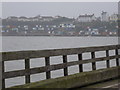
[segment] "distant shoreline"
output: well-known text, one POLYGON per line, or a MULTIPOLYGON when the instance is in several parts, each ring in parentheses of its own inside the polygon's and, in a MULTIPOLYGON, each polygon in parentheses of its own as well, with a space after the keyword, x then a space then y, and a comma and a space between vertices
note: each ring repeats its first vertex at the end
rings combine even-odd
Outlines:
MULTIPOLYGON (((6 36, 4 37, 11 36, 19 36, 17 37, 22 36, 26 37, 30 36, 37 37, 35 36, 39 37, 37 36, 42 37, 117 37, 119 36, 111 35, 112 36, 108 35, 107 36, 105 35, 2 35, 2 37, 6 36)), ((1 35, 0 34, 0 36, 1 36, 1 35)))

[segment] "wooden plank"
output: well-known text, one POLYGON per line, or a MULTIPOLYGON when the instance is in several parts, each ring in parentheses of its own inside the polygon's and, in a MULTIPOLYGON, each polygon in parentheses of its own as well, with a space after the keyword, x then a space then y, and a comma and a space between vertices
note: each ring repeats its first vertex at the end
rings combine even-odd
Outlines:
MULTIPOLYGON (((27 83, 27 85, 23 85, 12 87, 10 87, 15 89, 19 88, 23 88, 24 89, 29 88, 31 90, 31 88, 40 88, 37 90, 41 89, 39 90, 43 90, 46 89, 44 90, 51 88, 49 89, 55 90, 52 88, 59 89, 57 90, 62 89, 62 90, 66 89, 81 90, 99 90, 98 87, 94 88, 95 87, 91 88, 92 87, 88 88, 76 88, 79 87, 84 87, 82 86, 93 84, 91 85, 98 83, 103 83, 103 81, 110 80, 118 77, 119 79, 118 74, 119 71, 120 73, 120 67, 111 67, 113 68, 109 68, 98 70, 96 70, 92 72, 93 71, 87 72, 82 73, 84 74, 78 73, 79 74, 70 75, 66 77, 63 77, 49 80, 34 82, 36 83, 32 83, 28 85, 27 83), (65 88, 63 89, 61 88, 65 88)), ((99 89, 108 90, 120 90, 116 88, 117 89, 112 88, 114 89, 108 89, 110 88, 107 89, 101 88, 99 89)), ((112 86, 112 83, 111 84, 112 86)))
MULTIPOLYGON (((116 66, 119 66, 119 58, 116 58, 116 66)), ((115 49, 115 54, 118 55, 118 49, 115 49)))
MULTIPOLYGON (((110 63, 109 58, 107 61, 106 59, 107 68, 110 68, 110 63)), ((106 50, 106 57, 109 57, 109 50, 106 50)))
MULTIPOLYGON (((64 70, 64 76, 68 76, 68 67, 65 67, 64 70)), ((67 55, 63 55, 63 64, 66 63, 67 63, 67 55)))
POLYGON ((2 89, 2 73, 3 75, 2 70, 2 60, 0 56, 0 90, 2 89))
POLYGON ((25 76, 25 81, 26 85, 28 83, 30 83, 30 77, 29 72, 30 66, 30 59, 25 59, 25 67, 26 73, 29 73, 27 74, 25 76))
MULTIPOLYGON (((79 72, 83 72, 83 65, 81 63, 79 66, 79 72)), ((78 60, 81 61, 82 61, 82 54, 78 54, 78 60)))
POLYGON ((5 87, 5 79, 3 78, 4 68, 5 68, 4 65, 4 61, 0 61, 0 89, 4 89, 5 87))
MULTIPOLYGON (((45 57, 45 64, 46 66, 50 66, 50 57, 45 57)), ((46 79, 50 79, 51 78, 51 74, 50 71, 46 71, 46 79)))
POLYGON ((8 72, 4 72, 3 74, 3 78, 10 78, 20 76, 25 76, 27 74, 27 75, 40 73, 45 72, 51 71, 54 70, 62 69, 67 67, 70 66, 82 64, 88 63, 92 62, 91 63, 93 62, 100 61, 108 60, 109 58, 109 60, 112 59, 120 58, 120 55, 115 56, 114 54, 114 56, 104 57, 98 58, 90 59, 79 61, 68 62, 66 63, 54 65, 42 67, 32 68, 28 71, 30 72, 28 73, 26 73, 26 70, 21 70, 8 72))
MULTIPOLYGON (((92 62, 92 70, 96 70, 96 63, 94 62, 92 62)), ((94 59, 95 57, 95 52, 91 52, 91 58, 94 59)))
MULTIPOLYGON (((5 64, 3 60, 2 62, 2 73, 6 72, 5 71, 5 64)), ((5 88, 5 80, 2 75, 2 88, 5 88)))
POLYGON ((40 50, 26 51, 22 51, 8 52, 1 52, 2 54, 2 59, 3 61, 18 60, 28 58, 36 58, 47 57, 54 56, 65 55, 80 54, 85 52, 89 52, 102 51, 107 50, 120 49, 120 45, 112 45, 108 46, 104 46, 90 47, 79 48, 75 48, 61 49, 46 50, 40 50))

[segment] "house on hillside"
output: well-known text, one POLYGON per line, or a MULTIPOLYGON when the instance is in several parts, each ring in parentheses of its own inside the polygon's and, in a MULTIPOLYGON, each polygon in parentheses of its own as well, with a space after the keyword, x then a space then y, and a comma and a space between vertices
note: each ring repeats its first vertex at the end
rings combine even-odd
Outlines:
POLYGON ((41 20, 44 21, 51 21, 55 19, 51 16, 42 16, 41 20))
POLYGON ((18 21, 28 21, 30 20, 26 17, 22 16, 18 18, 18 21))
POLYGON ((86 14, 84 15, 79 15, 77 19, 78 22, 91 22, 97 19, 95 18, 94 14, 90 15, 86 14))
POLYGON ((109 18, 110 21, 115 21, 115 23, 118 19, 118 14, 112 14, 109 18))

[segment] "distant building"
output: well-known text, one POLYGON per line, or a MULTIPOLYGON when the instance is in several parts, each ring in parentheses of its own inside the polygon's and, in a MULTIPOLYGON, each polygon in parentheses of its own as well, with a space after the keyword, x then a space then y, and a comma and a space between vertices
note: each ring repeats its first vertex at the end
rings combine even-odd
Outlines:
POLYGON ((39 18, 35 17, 30 17, 32 18, 28 18, 28 21, 34 21, 32 22, 36 21, 39 21, 39 18))
POLYGON ((115 23, 118 19, 118 14, 114 14, 112 15, 111 15, 109 19, 111 20, 109 21, 115 21, 115 23))
POLYGON ((63 17, 58 15, 53 18, 57 18, 56 19, 63 17))
POLYGON ((108 22, 109 21, 109 17, 107 12, 102 11, 101 15, 102 19, 100 19, 104 22, 108 22))
POLYGON ((94 14, 90 15, 84 14, 86 15, 79 15, 77 19, 77 21, 82 22, 91 22, 97 19, 95 18, 94 14))
POLYGON ((22 16, 18 18, 18 21, 29 21, 27 17, 22 16))
POLYGON ((51 21, 55 19, 51 16, 42 16, 42 21, 51 21))
POLYGON ((59 27, 68 28, 75 28, 75 24, 72 23, 74 22, 68 21, 64 22, 62 22, 59 26, 59 27))

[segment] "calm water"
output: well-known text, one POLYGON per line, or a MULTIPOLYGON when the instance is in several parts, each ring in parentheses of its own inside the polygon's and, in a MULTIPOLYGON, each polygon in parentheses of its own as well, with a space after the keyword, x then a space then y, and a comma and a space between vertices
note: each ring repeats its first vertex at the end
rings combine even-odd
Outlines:
POLYGON ((82 47, 95 46, 110 45, 117 44, 118 42, 118 38, 116 37, 36 37, 38 36, 30 37, 20 37, 12 36, 14 37, 9 36, 7 37, 2 37, 2 50, 5 51, 12 51, 27 50, 37 50, 46 49, 61 48, 69 48, 82 47))
MULTIPOLYGON (((10 36, 8 37, 3 37, 2 40, 2 51, 12 51, 29 50, 38 50, 51 49, 55 49, 60 48, 58 49, 65 48, 70 48, 83 47, 96 46, 111 45, 118 44, 118 38, 116 37, 36 37, 38 36, 32 37, 22 37, 10 36)), ((5 71, 11 71, 15 70, 24 69, 24 61, 22 60, 18 61, 15 61, 5 62, 5 71)), ((7 79, 6 82, 7 87, 17 85, 24 84, 24 77, 19 77, 15 78, 7 79)), ((44 58, 41 58, 37 59, 31 59, 30 64, 31 68, 34 67, 46 66, 45 65, 44 58)), ((45 78, 45 73, 41 73, 39 74, 31 75, 31 81, 33 82, 46 79, 45 78)), ((62 58, 61 56, 57 56, 55 57, 51 57, 50 64, 55 64, 62 63, 62 58)), ((61 68, 60 70, 52 71, 52 78, 54 78, 58 77, 63 76, 63 71, 61 68)), ((78 66, 76 65, 77 66, 72 66, 68 68, 69 74, 79 73, 78 72, 78 66)), ((77 57, 77 55, 69 55, 68 58, 68 62, 78 60, 77 57)), ((105 62, 103 61, 101 62, 97 62, 97 69, 101 68, 105 68, 106 66, 105 62)), ((84 64, 84 71, 88 71, 92 70, 91 63, 87 64, 84 64)), ((84 53, 83 55, 83 59, 89 59, 91 58, 90 53, 84 53)), ((96 53, 96 57, 103 57, 105 56, 105 52, 98 52, 100 53, 96 53)), ((115 66, 115 61, 110 61, 111 67, 114 66, 115 66)), ((113 55, 115 53, 114 51, 110 51, 110 55, 113 55)))

